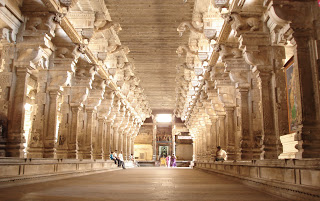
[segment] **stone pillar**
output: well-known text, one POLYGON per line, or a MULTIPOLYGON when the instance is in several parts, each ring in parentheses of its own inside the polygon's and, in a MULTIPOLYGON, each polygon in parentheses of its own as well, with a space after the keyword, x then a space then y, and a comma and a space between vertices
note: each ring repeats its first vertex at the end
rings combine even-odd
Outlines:
POLYGON ((157 122, 154 120, 153 125, 153 136, 152 141, 153 151, 153 155, 152 159, 154 162, 157 158, 156 155, 157 157, 156 142, 157 126, 155 123, 157 122))
POLYGON ((114 126, 113 129, 113 147, 114 151, 117 150, 118 150, 119 153, 119 128, 118 126, 114 126))
POLYGON ((12 115, 10 115, 9 128, 7 143, 6 148, 6 153, 8 157, 24 157, 23 149, 24 149, 23 143, 25 142, 24 131, 25 108, 24 107, 26 102, 27 92, 27 82, 30 75, 26 67, 16 67, 16 81, 13 93, 14 97, 12 105, 10 106, 12 115))
POLYGON ((112 137, 111 139, 113 129, 112 126, 113 123, 109 121, 106 121, 105 124, 105 129, 104 133, 105 133, 104 139, 103 141, 105 142, 102 148, 102 155, 104 160, 110 159, 109 158, 109 154, 110 156, 111 151, 115 151, 112 149, 112 137))
POLYGON ((279 1, 271 0, 266 2, 268 9, 268 15, 270 22, 267 23, 273 26, 269 27, 272 34, 275 35, 279 42, 290 40, 291 44, 295 47, 294 53, 293 82, 293 95, 295 100, 293 110, 294 116, 294 120, 290 122, 291 132, 296 132, 298 135, 292 135, 293 133, 281 139, 286 143, 296 144, 297 151, 295 158, 318 158, 320 150, 320 131, 319 86, 319 47, 318 43, 319 39, 319 22, 318 24, 319 14, 316 12, 310 12, 316 5, 316 1, 296 1, 293 5, 291 1, 279 1), (313 20, 316 23, 306 23, 313 20))
MULTIPOLYGON (((45 120, 47 117, 46 107, 47 101, 46 87, 47 83, 47 71, 43 70, 42 70, 38 72, 37 89, 35 109, 35 114, 32 123, 31 130, 28 141, 27 153, 27 157, 30 158, 43 158, 44 150, 44 143, 46 137, 47 139, 48 134, 45 130, 46 123, 45 120)), ((52 150, 53 152, 53 148, 52 146, 52 150)))
POLYGON ((71 87, 64 87, 64 91, 62 93, 62 102, 60 111, 61 113, 61 120, 59 126, 57 143, 55 149, 55 155, 54 157, 59 159, 62 158, 68 158, 68 149, 69 141, 71 138, 70 126, 72 117, 72 113, 70 110, 69 98, 71 89, 71 87))
POLYGON ((240 106, 241 120, 240 124, 241 130, 240 151, 240 159, 245 160, 249 160, 253 159, 252 150, 252 142, 250 134, 250 128, 249 121, 250 123, 249 116, 249 112, 248 93, 248 89, 246 88, 239 88, 238 90, 240 94, 240 106))
POLYGON ((211 154, 211 159, 215 157, 216 150, 217 144, 218 146, 217 139, 217 118, 216 116, 212 116, 210 117, 211 123, 211 131, 210 129, 211 135, 211 148, 210 146, 211 154))
POLYGON ((225 127, 225 115, 218 115, 218 132, 217 134, 218 146, 220 146, 224 149, 226 149, 226 144, 225 127))
POLYGON ((236 158, 235 141, 235 137, 236 131, 235 133, 234 111, 234 107, 226 107, 226 134, 226 148, 228 155, 228 159, 233 160, 237 159, 236 158))
POLYGON ((134 154, 134 143, 135 137, 132 137, 131 140, 131 153, 134 154))
MULTIPOLYGON (((309 35, 297 28, 294 34, 296 44, 294 54, 294 67, 298 69, 293 69, 298 73, 299 84, 295 92, 299 96, 300 95, 298 103, 298 112, 301 112, 298 115, 298 125, 296 131, 302 136, 298 138, 302 140, 302 145, 297 146, 299 152, 302 152, 301 158, 318 158, 320 151, 320 138, 319 131, 320 133, 319 108, 319 100, 317 99, 319 95, 319 80, 314 76, 316 72, 319 67, 319 60, 318 62, 318 66, 315 65, 315 56, 310 54, 317 51, 313 48, 314 40, 311 35, 309 35)), ((300 156, 296 157, 299 158, 300 156)))
POLYGON ((79 133, 80 132, 79 125, 80 124, 79 119, 80 113, 82 110, 83 109, 79 106, 72 106, 71 104, 71 125, 70 136, 68 136, 68 141, 67 139, 68 145, 68 151, 67 158, 71 158, 72 159, 76 158, 77 148, 77 143, 79 136, 78 132, 79 133))
POLYGON ((123 152, 124 158, 124 160, 128 160, 128 149, 127 145, 128 147, 127 136, 125 132, 123 135, 123 148, 124 152, 123 150, 124 154, 123 152))
POLYGON ((262 115, 262 152, 260 156, 260 159, 275 159, 278 157, 277 154, 277 141, 274 130, 274 124, 273 107, 272 102, 271 77, 271 73, 269 72, 259 71, 257 75, 258 81, 259 81, 260 95, 261 106, 260 108, 262 115))
POLYGON ((119 150, 123 152, 124 152, 124 136, 123 131, 120 130, 119 135, 119 143, 118 147, 119 145, 119 150))
POLYGON ((85 110, 86 118, 84 119, 85 129, 84 133, 78 137, 78 141, 77 158, 80 159, 90 159, 91 157, 91 139, 93 134, 94 136, 94 121, 93 117, 94 113, 93 109, 89 109, 91 108, 85 110))
POLYGON ((211 126, 212 126, 210 121, 210 123, 208 122, 207 121, 205 126, 206 128, 206 155, 209 160, 211 158, 212 144, 212 134, 211 130, 212 129, 211 126))
POLYGON ((49 91, 49 105, 47 131, 45 136, 44 145, 44 153, 43 157, 46 158, 53 158, 54 156, 54 145, 56 136, 57 128, 58 107, 58 99, 60 95, 60 92, 56 90, 54 91, 49 91))
POLYGON ((131 138, 130 133, 128 133, 126 137, 127 139, 126 138, 127 144, 126 148, 127 152, 127 158, 128 160, 131 154, 131 143, 130 136, 131 138))
MULTIPOLYGON (((106 145, 105 130, 105 119, 103 118, 98 118, 98 127, 97 131, 92 134, 94 134, 92 137, 92 159, 102 159, 103 152, 101 151, 106 149, 106 145), (103 146, 105 147, 102 147, 103 146)), ((106 153, 105 151, 104 153, 106 153)))

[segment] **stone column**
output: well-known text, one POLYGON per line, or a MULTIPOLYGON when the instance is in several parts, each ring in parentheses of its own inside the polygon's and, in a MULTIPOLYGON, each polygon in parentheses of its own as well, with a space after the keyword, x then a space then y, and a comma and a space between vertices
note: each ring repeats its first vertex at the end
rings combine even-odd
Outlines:
POLYGON ((82 135, 81 134, 78 138, 78 142, 77 157, 79 159, 90 159, 91 157, 91 138, 94 132, 94 118, 93 120, 94 110, 89 108, 85 110, 86 118, 84 118, 85 130, 82 135))
POLYGON ((211 125, 212 127, 211 121, 210 124, 207 120, 206 122, 206 126, 205 124, 206 130, 206 156, 209 160, 211 158, 212 138, 211 125))
MULTIPOLYGON (((298 32, 301 30, 297 28, 294 34, 295 40, 294 63, 295 69, 294 70, 298 76, 299 81, 298 84, 299 88, 297 87, 295 92, 299 98, 298 105, 299 108, 297 109, 300 114, 298 114, 298 125, 296 131, 300 134, 299 139, 302 139, 302 146, 300 141, 296 146, 301 153, 302 151, 302 156, 297 156, 296 158, 302 157, 303 158, 318 158, 320 151, 320 136, 319 103, 319 81, 317 77, 314 77, 319 66, 319 60, 317 67, 315 64, 315 56, 310 54, 316 52, 314 45, 314 40, 311 35, 306 34, 304 31, 298 32)), ((318 46, 318 51, 320 49, 318 46)))
POLYGON ((217 144, 218 146, 217 139, 217 118, 216 116, 212 116, 210 117, 211 123, 211 131, 210 129, 211 135, 211 148, 210 146, 211 154, 211 159, 215 157, 216 150, 217 144))
POLYGON ((117 150, 118 150, 119 153, 119 128, 118 126, 114 126, 113 129, 113 147, 114 151, 117 150))
POLYGON ((34 117, 32 123, 31 130, 28 141, 27 153, 27 157, 30 158, 43 158, 44 150, 44 142, 46 137, 47 139, 48 134, 45 130, 46 123, 45 120, 47 117, 46 107, 47 101, 46 87, 47 83, 47 72, 46 70, 42 70, 38 72, 37 89, 35 109, 35 112, 34 117))
MULTIPOLYGON (((152 160, 154 161, 158 159, 157 158, 156 156, 157 156, 156 152, 157 154, 156 145, 156 141, 157 127, 155 119, 153 122, 153 136, 152 140, 153 154, 152 160)), ((173 144, 173 141, 172 142, 173 144)))
POLYGON ((226 148, 226 144, 225 127, 225 115, 218 115, 218 132, 217 134, 218 146, 220 146, 225 149, 226 148))
POLYGON ((316 12, 310 12, 316 5, 316 1, 296 1, 293 5, 291 1, 281 1, 269 0, 267 5, 268 9, 269 20, 268 24, 272 24, 270 30, 276 37, 278 43, 284 41, 290 40, 291 44, 295 47, 294 53, 293 82, 293 99, 292 113, 294 120, 290 124, 292 134, 287 136, 282 136, 287 144, 291 143, 289 150, 283 150, 292 156, 282 156, 288 158, 318 158, 320 150, 320 132, 319 85, 319 32, 319 22, 318 24, 319 14, 316 12), (314 20, 315 23, 306 23, 314 20), (290 137, 293 133, 296 137, 290 137), (294 153, 289 153, 294 149, 294 153))
POLYGON ((236 157, 235 152, 235 137, 234 120, 234 107, 225 107, 226 113, 226 148, 228 155, 228 159, 233 160, 235 160, 236 157))
POLYGON ((102 155, 107 152, 102 153, 104 152, 101 151, 106 149, 105 126, 105 119, 103 118, 98 118, 98 127, 97 132, 94 132, 95 135, 92 136, 92 159, 102 159, 102 155))
POLYGON ((131 153, 134 154, 134 143, 135 137, 132 137, 131 140, 131 153))
POLYGON ((131 146, 132 140, 131 142, 131 137, 128 133, 127 138, 127 154, 129 158, 132 153, 131 150, 131 146))
POLYGON ((69 96, 70 98, 71 87, 64 87, 64 91, 62 93, 62 102, 60 111, 61 113, 61 120, 59 126, 57 143, 55 149, 55 155, 54 157, 59 159, 62 158, 68 158, 68 149, 69 141, 71 138, 70 128, 72 116, 72 112, 70 111, 69 96))
POLYGON ((106 140, 103 140, 105 143, 102 148, 102 155, 104 160, 110 159, 109 158, 109 154, 112 152, 110 151, 115 151, 112 148, 112 137, 111 139, 113 129, 112 126, 113 122, 107 121, 105 121, 105 134, 104 139, 106 140))
POLYGON ((26 102, 27 92, 27 82, 30 75, 28 70, 26 66, 22 67, 16 67, 16 80, 14 89, 13 93, 14 97, 11 107, 11 113, 10 117, 11 121, 9 121, 9 127, 7 143, 6 148, 6 153, 8 157, 24 157, 23 149, 24 149, 23 143, 25 142, 24 131, 25 108, 24 107, 26 102))
POLYGON ((277 159, 277 141, 274 130, 274 124, 273 107, 272 102, 271 77, 271 73, 269 72, 259 71, 257 75, 258 81, 259 81, 260 95, 261 106, 260 108, 262 115, 262 141, 263 145, 262 146, 262 150, 263 150, 260 156, 260 159, 277 159))
POLYGON ((127 139, 127 135, 125 132, 123 135, 123 150, 124 154, 123 152, 124 158, 124 160, 128 160, 128 150, 127 146, 128 144, 127 139))
POLYGON ((82 107, 78 106, 73 106, 71 105, 71 126, 70 135, 67 141, 68 143, 68 151, 67 158, 72 158, 72 159, 76 158, 76 154, 77 150, 76 145, 77 145, 79 129, 79 123, 80 125, 79 118, 80 112, 82 111, 82 107))
POLYGON ((240 152, 240 158, 243 160, 250 160, 253 158, 252 151, 252 142, 250 134, 249 116, 248 89, 246 88, 240 88, 236 90, 238 90, 240 94, 240 106, 241 120, 240 124, 241 130, 240 152))
POLYGON ((54 90, 50 91, 49 92, 49 105, 47 131, 45 136, 44 147, 44 153, 43 157, 46 158, 53 158, 54 156, 54 145, 56 136, 57 128, 58 108, 58 99, 61 94, 60 95, 60 91, 54 90))

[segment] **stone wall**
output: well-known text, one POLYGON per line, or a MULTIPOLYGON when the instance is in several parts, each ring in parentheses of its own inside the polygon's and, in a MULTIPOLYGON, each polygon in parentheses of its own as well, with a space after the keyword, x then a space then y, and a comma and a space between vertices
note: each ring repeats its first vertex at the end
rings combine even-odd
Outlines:
POLYGON ((176 152, 177 160, 192 160, 193 154, 193 145, 191 144, 177 144, 176 147, 176 152))
POLYGON ((151 161, 152 159, 153 153, 153 149, 152 144, 135 144, 134 147, 134 157, 139 161, 151 161))
POLYGON ((320 160, 306 160, 260 160, 232 162, 233 161, 217 162, 195 162, 194 168, 202 170, 230 176, 236 178, 240 181, 253 187, 273 194, 288 198, 291 200, 320 200, 320 160))
MULTIPOLYGON (((102 160, 87 160, 65 159, 31 159, 9 158, 0 158, 0 183, 5 182, 18 180, 22 180, 34 178, 39 178, 53 176, 74 174, 87 173, 92 172, 112 169, 117 168, 113 161, 109 160, 106 161, 102 160)), ((9 183, 3 183, 3 185, 7 185, 9 183)))

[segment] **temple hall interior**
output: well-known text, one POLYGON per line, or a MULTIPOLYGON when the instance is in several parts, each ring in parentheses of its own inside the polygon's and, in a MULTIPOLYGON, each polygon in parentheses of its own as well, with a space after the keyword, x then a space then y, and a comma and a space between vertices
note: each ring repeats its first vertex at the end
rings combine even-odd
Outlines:
POLYGON ((180 200, 251 201, 320 200, 320 0, 0 0, 0 200, 69 200, 114 200, 137 201, 180 200))

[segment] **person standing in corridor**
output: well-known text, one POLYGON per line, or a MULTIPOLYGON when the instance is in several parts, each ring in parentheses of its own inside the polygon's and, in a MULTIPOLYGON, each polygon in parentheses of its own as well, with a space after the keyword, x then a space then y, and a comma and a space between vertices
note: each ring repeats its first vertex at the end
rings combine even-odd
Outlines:
POLYGON ((120 167, 121 165, 123 169, 126 169, 125 166, 123 157, 122 150, 119 155, 119 159, 120 167))

